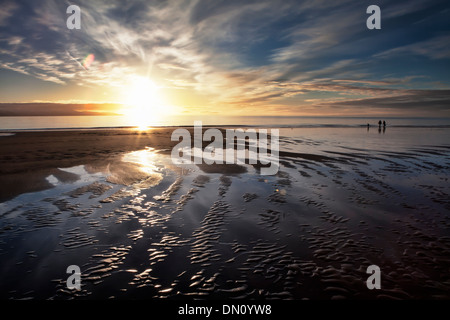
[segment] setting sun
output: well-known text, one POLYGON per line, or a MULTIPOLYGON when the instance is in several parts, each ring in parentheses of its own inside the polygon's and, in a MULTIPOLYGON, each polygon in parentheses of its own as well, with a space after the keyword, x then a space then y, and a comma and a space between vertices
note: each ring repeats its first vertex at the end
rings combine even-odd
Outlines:
POLYGON ((142 129, 144 129, 151 125, 157 124, 161 118, 170 114, 172 108, 166 104, 160 91, 160 87, 157 85, 149 78, 140 76, 136 76, 131 80, 130 84, 123 93, 124 98, 123 98, 125 109, 122 110, 123 114, 135 125, 142 129))

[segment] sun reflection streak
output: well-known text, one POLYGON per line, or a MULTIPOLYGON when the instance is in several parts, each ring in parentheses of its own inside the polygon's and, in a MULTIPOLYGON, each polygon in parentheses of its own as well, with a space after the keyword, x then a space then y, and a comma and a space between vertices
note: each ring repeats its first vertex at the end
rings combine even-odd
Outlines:
POLYGON ((146 173, 149 174, 159 173, 160 169, 156 164, 158 155, 155 151, 155 149, 150 147, 146 147, 146 149, 137 151, 129 152, 123 156, 122 161, 137 164, 139 165, 141 170, 146 173))

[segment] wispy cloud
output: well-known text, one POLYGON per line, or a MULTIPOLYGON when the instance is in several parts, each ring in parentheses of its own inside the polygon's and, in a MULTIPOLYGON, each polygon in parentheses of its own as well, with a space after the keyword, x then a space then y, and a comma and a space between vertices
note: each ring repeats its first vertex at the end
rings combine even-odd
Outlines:
POLYGON ((440 83, 440 89, 450 88, 449 79, 426 70, 405 72, 405 66, 390 62, 398 56, 419 56, 425 59, 438 60, 447 65, 450 58, 450 37, 446 28, 427 29, 427 34, 415 37, 414 31, 421 26, 399 26, 403 20, 409 21, 418 15, 421 24, 427 25, 430 16, 442 26, 449 23, 440 14, 444 1, 415 0, 413 7, 406 1, 391 2, 380 1, 384 26, 392 31, 369 31, 365 26, 367 4, 350 1, 335 2, 325 1, 204 1, 173 0, 167 1, 94 1, 80 0, 82 26, 81 30, 69 30, 65 27, 67 2, 52 0, 7 2, 0 15, 0 67, 64 86, 111 87, 119 88, 127 85, 130 77, 138 74, 151 76, 165 90, 174 90, 198 97, 203 102, 193 111, 243 113, 260 107, 260 113, 308 113, 320 98, 327 105, 341 106, 347 101, 356 106, 358 100, 375 104, 382 99, 404 96, 405 90, 417 88, 419 76, 426 89, 433 89, 433 83, 440 83), (87 71, 82 65, 84 58, 91 53, 95 55, 95 60, 87 71), (11 21, 19 18, 26 23, 12 25, 11 21))
POLYGON ((3 26, 7 24, 11 18, 15 10, 16 11, 17 10, 19 6, 15 3, 12 1, 9 1, 2 3, 2 7, 0 13, 0 26, 3 26))
POLYGON ((402 46, 384 51, 374 56, 377 57, 389 58, 393 56, 400 56, 405 54, 409 54, 422 55, 427 57, 431 59, 450 59, 450 35, 441 35, 428 40, 415 43, 408 45, 402 46))
POLYGON ((67 116, 104 115, 117 115, 117 110, 120 106, 120 105, 109 103, 93 104, 95 103, 75 103, 68 101, 60 103, 48 102, 18 103, 0 103, 0 116, 67 116))
POLYGON ((351 110, 358 109, 364 113, 385 113, 399 115, 405 114, 406 111, 409 115, 420 116, 429 116, 435 114, 434 112, 438 111, 441 115, 448 116, 450 112, 450 90, 408 90, 393 96, 386 97, 368 98, 340 101, 320 103, 315 106, 320 107, 324 107, 334 109, 350 108, 351 110))

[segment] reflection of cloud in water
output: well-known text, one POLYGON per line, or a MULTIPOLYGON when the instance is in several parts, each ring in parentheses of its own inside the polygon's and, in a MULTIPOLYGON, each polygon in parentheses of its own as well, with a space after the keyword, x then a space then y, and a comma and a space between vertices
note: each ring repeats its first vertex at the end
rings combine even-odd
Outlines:
MULTIPOLYGON (((46 177, 46 180, 55 187, 65 183, 80 185, 95 184, 102 180, 113 184, 129 186, 133 189, 137 190, 146 189, 157 185, 162 181, 163 177, 157 164, 159 158, 152 148, 147 149, 124 154, 120 160, 102 161, 98 161, 93 163, 66 168, 59 168, 52 174, 46 177), (70 175, 69 180, 67 175, 70 175)), ((54 192, 59 192, 59 189, 54 192)))
POLYGON ((87 166, 83 165, 78 165, 80 166, 76 166, 67 168, 59 168, 60 171, 62 171, 70 173, 79 177, 80 178, 76 181, 83 182, 91 182, 96 181, 99 177, 103 176, 103 173, 98 171, 94 171, 88 170, 87 166))
POLYGON ((58 184, 59 184, 59 180, 53 175, 49 175, 51 176, 46 177, 46 180, 50 183, 55 186, 58 184))
POLYGON ((72 167, 65 168, 61 168, 53 169, 51 174, 45 178, 51 185, 56 186, 62 184, 60 183, 66 184, 70 184, 74 183, 81 184, 97 181, 101 177, 105 175, 101 172, 91 171, 86 170, 85 165, 81 165, 72 167))

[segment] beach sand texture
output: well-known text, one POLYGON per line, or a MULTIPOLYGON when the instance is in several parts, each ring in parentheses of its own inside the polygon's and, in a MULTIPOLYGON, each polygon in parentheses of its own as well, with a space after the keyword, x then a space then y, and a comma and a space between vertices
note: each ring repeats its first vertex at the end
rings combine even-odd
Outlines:
MULTIPOLYGON (((261 176, 257 167, 250 165, 217 166, 191 165, 182 169, 173 165, 169 153, 176 142, 169 141, 173 128, 161 128, 144 131, 121 129, 70 131, 22 132, 0 138, 0 202, 0 297, 17 299, 30 298, 47 299, 92 298, 170 298, 201 299, 234 298, 269 299, 385 299, 450 298, 450 195, 449 179, 450 145, 442 141, 431 144, 388 145, 379 149, 340 137, 338 128, 335 142, 323 137, 310 137, 304 129, 281 131, 280 171, 274 176, 261 176), (66 268, 70 265, 81 266, 81 291, 66 289, 66 268), (381 290, 368 290, 366 268, 377 264, 381 270, 381 290)), ((358 137, 357 129, 352 129, 351 136, 358 137)))

